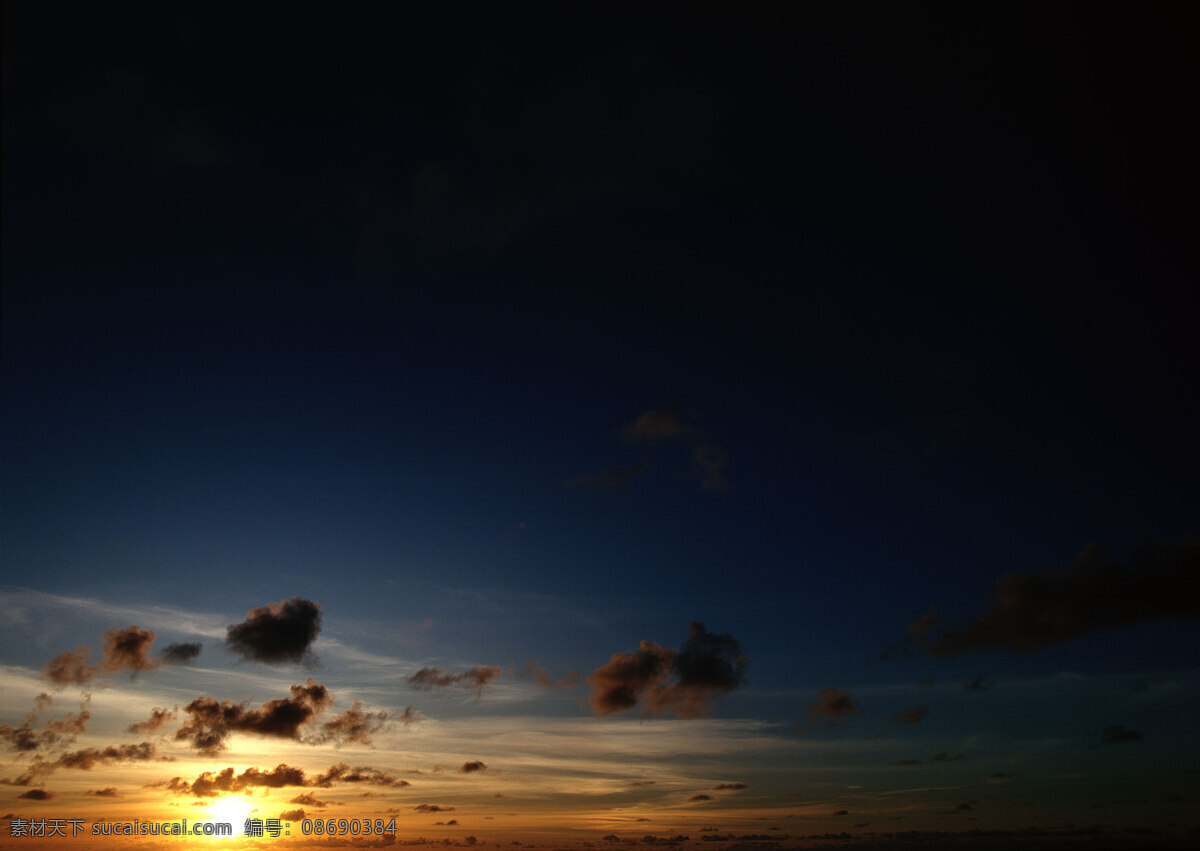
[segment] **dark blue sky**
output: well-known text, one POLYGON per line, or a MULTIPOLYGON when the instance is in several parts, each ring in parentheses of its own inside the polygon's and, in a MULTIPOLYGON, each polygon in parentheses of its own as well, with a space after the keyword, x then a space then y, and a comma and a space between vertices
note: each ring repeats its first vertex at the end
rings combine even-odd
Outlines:
MULTIPOLYGON (((364 645, 430 621, 420 652, 440 664, 540 663, 587 672, 644 639, 678 647, 692 619, 737 637, 751 661, 747 690, 715 711, 801 722, 817 688, 1081 673, 1134 679, 1189 671, 1200 648, 1193 570, 1135 560, 1136 546, 1179 547, 1200 528, 1196 305, 1195 7, 848 8, 755 4, 545 13, 534 25, 509 11, 377 21, 360 12, 304 18, 263 13, 10 6, 5 9, 3 205, 3 583, 10 589, 229 613, 298 595, 364 645), (1126 580, 1053 589, 1080 624, 1032 652, 1012 653, 1013 637, 944 658, 914 646, 877 658, 930 608, 963 619, 993 611, 1000 576, 1065 571, 1091 542, 1133 569, 1126 580), (1121 606, 1153 582, 1182 602, 1182 620, 1155 601, 1121 606)), ((1194 732, 1177 744, 1196 759, 1194 732)))

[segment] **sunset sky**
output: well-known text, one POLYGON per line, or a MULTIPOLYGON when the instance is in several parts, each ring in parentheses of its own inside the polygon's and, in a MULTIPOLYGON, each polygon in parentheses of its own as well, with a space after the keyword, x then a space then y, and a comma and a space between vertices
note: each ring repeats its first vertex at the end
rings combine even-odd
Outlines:
POLYGON ((10 2, 3 18, 3 423, 0 471, 0 848, 452 845, 784 851, 795 848, 1193 848, 1200 839, 1200 331, 1195 106, 1200 83, 1196 4, 719 4, 461 8, 376 18, 375 7, 259 10, 166 4, 155 10, 10 2), (95 837, 94 825, 275 818, 280 835, 213 840, 95 837), (305 819, 381 819, 395 831, 366 837, 303 836, 305 819), (69 838, 20 836, 21 825, 59 819, 69 838))

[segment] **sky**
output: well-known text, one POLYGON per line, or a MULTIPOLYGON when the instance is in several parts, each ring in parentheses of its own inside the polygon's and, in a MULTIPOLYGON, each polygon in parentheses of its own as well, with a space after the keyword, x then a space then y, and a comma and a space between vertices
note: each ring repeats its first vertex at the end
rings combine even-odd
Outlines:
POLYGON ((1200 482, 1195 93, 1200 82, 1195 4, 688 4, 418 9, 327 8, 312 14, 215 6, 140 9, 10 2, 3 19, 2 428, 0 435, 0 847, 336 847, 428 845, 594 849, 1192 848, 1200 835, 1200 482), (150 835, 182 820, 233 825, 230 839, 150 835))

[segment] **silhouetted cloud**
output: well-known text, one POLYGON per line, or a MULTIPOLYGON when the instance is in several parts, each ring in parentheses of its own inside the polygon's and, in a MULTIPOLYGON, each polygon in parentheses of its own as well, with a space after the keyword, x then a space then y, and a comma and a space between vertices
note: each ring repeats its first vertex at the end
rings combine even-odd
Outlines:
POLYGON ((570 671, 556 679, 544 668, 536 662, 530 661, 522 671, 521 675, 527 677, 532 676, 537 684, 543 687, 552 689, 573 688, 582 683, 582 675, 575 671, 570 671))
POLYGON ((347 763, 339 763, 332 766, 325 772, 319 775, 310 784, 317 787, 327 787, 337 783, 359 783, 378 786, 403 787, 411 785, 408 781, 396 778, 391 774, 368 767, 361 767, 351 768, 347 763))
POLYGON ((111 798, 117 798, 122 797, 116 787, 110 787, 112 786, 93 790, 87 790, 85 794, 88 796, 111 798))
POLYGON ((917 706, 910 708, 901 710, 890 720, 894 724, 915 724, 921 722, 929 714, 926 706, 917 706))
POLYGON ((4 742, 12 750, 28 752, 55 746, 64 746, 69 744, 86 731, 87 724, 91 716, 91 712, 84 708, 78 713, 69 713, 61 719, 50 719, 39 725, 37 723, 40 713, 53 704, 53 699, 43 692, 35 700, 35 707, 25 715, 20 726, 0 725, 0 742, 4 742))
POLYGON ((165 784, 168 789, 177 794, 187 794, 197 797, 214 797, 223 793, 235 793, 254 788, 278 788, 306 785, 305 771, 282 763, 270 771, 263 771, 257 768, 248 768, 238 774, 233 767, 228 767, 218 772, 203 772, 193 781, 189 782, 180 777, 173 778, 165 784))
POLYGON ((825 687, 818 692, 816 701, 808 707, 808 720, 810 725, 819 725, 824 721, 830 726, 838 726, 847 718, 858 713, 858 708, 851 694, 847 691, 829 687, 825 687))
POLYGON ((177 707, 169 709, 155 707, 146 721, 134 723, 127 728, 129 732, 145 734, 157 731, 176 718, 178 709, 177 707))
POLYGON ((449 674, 436 667, 426 667, 409 676, 406 681, 411 687, 421 690, 441 689, 453 685, 457 685, 474 690, 480 695, 485 687, 502 673, 501 668, 497 666, 478 666, 457 674, 449 674))
POLYGON ((150 742, 143 742, 108 746, 103 748, 88 748, 64 754, 49 764, 54 767, 89 770, 98 765, 106 765, 118 762, 134 762, 161 759, 154 744, 150 742))
POLYGON ((588 680, 592 690, 590 701, 593 711, 600 715, 608 715, 631 708, 643 700, 648 713, 674 712, 678 717, 698 717, 708 714, 710 697, 734 690, 743 680, 748 661, 738 641, 728 634, 715 634, 707 631, 701 622, 692 622, 689 627, 690 636, 678 652, 652 642, 642 640, 637 651, 613 654, 608 663, 596 669, 588 680))
POLYGON ((593 474, 577 476, 568 482, 568 486, 587 490, 615 492, 625 489, 630 484, 646 470, 647 466, 645 462, 640 462, 629 466, 614 466, 593 474))
POLYGON ((91 650, 82 645, 73 651, 65 651, 43 665, 41 677, 58 686, 73 685, 81 685, 90 681, 95 677, 97 670, 95 666, 91 664, 91 650))
POLYGON ((54 799, 55 794, 46 790, 40 789, 31 789, 17 796, 20 799, 45 801, 54 799))
POLYGON ((258 709, 247 709, 244 705, 209 697, 199 697, 183 708, 189 719, 176 731, 176 740, 186 740, 203 753, 216 753, 224 748, 226 739, 232 732, 247 732, 259 735, 299 740, 301 728, 333 702, 332 698, 325 687, 309 678, 305 685, 292 685, 290 697, 267 701, 258 709))
POLYGON ((460 773, 471 773, 481 771, 487 768, 485 763, 478 760, 465 762, 459 769, 460 773))
POLYGON ((288 803, 299 804, 319 808, 325 808, 327 803, 316 798, 313 793, 307 792, 290 799, 288 803))
POLYGON ((339 743, 350 742, 367 745, 371 744, 371 735, 376 732, 386 723, 389 714, 385 711, 368 712, 364 710, 356 699, 349 709, 325 722, 321 725, 322 733, 320 741, 331 741, 339 743))
POLYGON ((1144 739, 1143 733, 1127 728, 1122 725, 1112 725, 1104 729, 1100 741, 1104 744, 1113 744, 1136 741, 1140 741, 1144 739))
POLYGON ((926 615, 909 626, 909 635, 916 645, 935 655, 950 656, 970 651, 996 649, 1032 651, 1103 629, 1120 627, 1137 621, 1167 617, 1190 618, 1200 615, 1200 536, 1195 536, 1179 547, 1143 547, 1134 554, 1131 568, 1112 562, 1104 549, 1092 544, 1084 549, 1066 573, 1008 573, 997 582, 994 611, 973 617, 966 626, 949 625, 934 613, 926 615))
POLYGON ((425 803, 414 806, 412 809, 421 812, 445 812, 454 811, 456 807, 450 806, 433 805, 425 803))
POLYGON ((717 791, 724 790, 743 790, 747 788, 746 784, 738 782, 734 783, 722 783, 712 788, 717 791))
POLYGON ((305 809, 301 808, 299 809, 282 811, 278 817, 283 821, 295 822, 302 821, 306 816, 305 809))
POLYGON ((150 652, 156 637, 154 631, 133 626, 106 631, 102 641, 102 659, 101 668, 107 672, 116 672, 129 669, 134 677, 138 672, 152 670, 161 664, 150 658, 150 652))
POLYGON ((162 650, 161 658, 163 663, 169 665, 181 665, 191 663, 202 652, 202 643, 172 643, 162 650))
POLYGON ((691 802, 697 802, 710 801, 712 800, 712 796, 702 793, 698 793, 693 795, 687 799, 691 802))
POLYGON ((309 649, 321 629, 321 608, 317 603, 295 597, 291 599, 269 604, 265 607, 250 609, 244 622, 228 626, 226 641, 227 647, 244 658, 271 664, 304 661, 311 658, 309 649))

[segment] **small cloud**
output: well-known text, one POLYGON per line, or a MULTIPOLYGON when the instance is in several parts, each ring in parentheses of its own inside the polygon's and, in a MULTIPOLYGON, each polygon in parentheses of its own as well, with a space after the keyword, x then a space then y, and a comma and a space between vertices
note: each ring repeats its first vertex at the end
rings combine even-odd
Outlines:
POLYGON ((41 676, 45 679, 58 686, 75 685, 82 685, 89 682, 95 677, 97 670, 91 663, 91 650, 82 645, 73 651, 65 651, 44 665, 41 676))
POLYGON ((891 719, 891 723, 896 724, 916 724, 922 721, 928 714, 928 709, 924 706, 918 706, 907 709, 901 710, 891 719))
POLYGON ((858 708, 851 694, 847 691, 829 687, 825 687, 818 692, 816 701, 808 707, 808 719, 810 725, 819 725, 822 720, 827 721, 829 726, 837 726, 843 723, 843 719, 858 714, 858 708))
POLYGON ((316 603, 297 597, 259 608, 251 609, 242 623, 230 625, 227 631, 226 642, 228 649, 246 659, 272 664, 311 660, 310 647, 321 629, 321 607, 316 603))
POLYGON ((385 711, 368 712, 363 710, 357 699, 346 711, 323 723, 321 727, 322 732, 316 741, 322 742, 353 743, 368 745, 372 742, 371 736, 385 724, 389 714, 385 711))
POLYGON ((290 810, 281 812, 279 818, 284 821, 294 822, 301 821, 306 818, 306 813, 304 809, 300 808, 301 809, 290 810))
POLYGON ((140 734, 145 734, 155 732, 177 717, 178 706, 171 709, 156 707, 152 709, 150 717, 145 721, 129 725, 128 732, 140 734))
POLYGON ((189 664, 197 658, 202 650, 202 643, 172 643, 162 650, 161 658, 163 663, 169 665, 180 665, 189 664))
POLYGON ((299 804, 316 808, 323 808, 327 806, 327 803, 316 798, 313 793, 307 792, 290 799, 288 803, 299 804))
POLYGON ((89 796, 109 798, 117 798, 122 797, 116 787, 111 786, 100 789, 88 790, 85 794, 89 796))
POLYGON ((746 784, 738 782, 733 783, 721 783, 714 787, 714 790, 718 791, 723 790, 743 790, 747 788, 746 784))
POLYGON ((847 810, 839 810, 832 813, 833 816, 845 816, 849 814, 847 810))
POLYGON ((994 680, 985 675, 979 675, 970 681, 964 684, 964 690, 974 692, 983 692, 991 689, 994 684, 994 680))
POLYGON ((975 616, 964 626, 948 624, 932 612, 909 625, 909 637, 920 647, 933 655, 951 656, 971 651, 1005 649, 1027 653, 1101 630, 1119 628, 1138 621, 1171 617, 1186 619, 1200 614, 1200 534, 1177 546, 1146 546, 1135 552, 1130 568, 1115 562, 1096 544, 1084 548, 1069 571, 1054 573, 1009 573, 997 580, 993 611, 975 616))
POLYGON ((31 789, 17 796, 20 799, 45 801, 46 800, 52 800, 55 796, 55 794, 44 789, 37 788, 31 789))
POLYGON ((454 811, 456 807, 448 806, 433 805, 424 803, 415 806, 411 809, 421 812, 445 812, 454 811))
POLYGON ((394 720, 407 727, 424 719, 421 714, 412 704, 405 707, 403 713, 394 720))
POLYGON ((136 676, 139 672, 153 670, 161 664, 150 657, 150 652, 157 635, 153 631, 134 626, 110 630, 103 636, 101 668, 107 672, 131 671, 132 676, 136 676))
POLYGON ((424 667, 406 679, 411 687, 421 690, 442 689, 449 686, 457 685, 474 690, 480 695, 486 686, 501 675, 501 668, 497 666, 478 666, 457 674, 447 673, 436 667, 424 667))
POLYGON ((487 766, 484 762, 477 760, 473 760, 464 763, 459 770, 462 773, 472 773, 485 770, 487 766))
POLYGON ((581 684, 583 678, 577 671, 570 671, 557 679, 551 676, 549 672, 536 662, 530 661, 521 672, 523 677, 533 677, 536 683, 540 686, 551 689, 560 689, 573 688, 581 684))
POLYGON ((699 802, 708 801, 712 800, 712 796, 706 794, 698 793, 691 796, 688 800, 691 802, 699 802))

